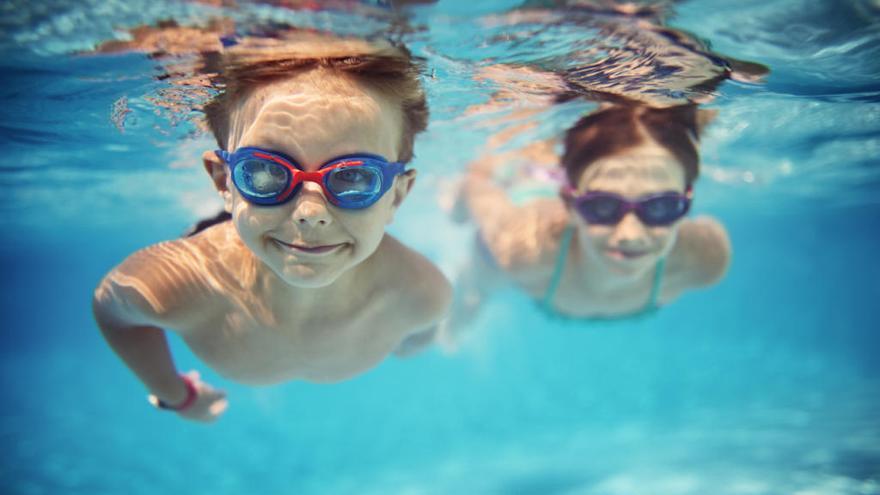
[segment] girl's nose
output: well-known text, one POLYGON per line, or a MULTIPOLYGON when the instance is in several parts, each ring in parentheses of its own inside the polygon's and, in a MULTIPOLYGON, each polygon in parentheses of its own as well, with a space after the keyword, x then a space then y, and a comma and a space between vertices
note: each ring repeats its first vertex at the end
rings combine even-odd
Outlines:
POLYGON ((619 245, 623 244, 634 245, 641 245, 646 243, 647 237, 647 231, 645 226, 638 218, 634 212, 627 212, 616 226, 612 234, 611 239, 613 243, 619 245))

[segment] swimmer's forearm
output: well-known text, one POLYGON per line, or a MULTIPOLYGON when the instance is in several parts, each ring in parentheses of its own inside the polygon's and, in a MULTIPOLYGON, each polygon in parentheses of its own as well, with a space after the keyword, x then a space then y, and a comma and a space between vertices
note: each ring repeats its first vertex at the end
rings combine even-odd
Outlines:
POLYGON ((409 357, 419 353, 433 343, 435 339, 437 331, 437 325, 428 329, 407 336, 398 346, 393 352, 398 357, 409 357))
POLYGON ((500 215, 506 214, 509 209, 514 207, 511 203, 505 191, 490 179, 471 175, 466 179, 465 188, 465 197, 468 208, 477 225, 483 226, 496 224, 500 215))
POLYGON ((150 392, 165 402, 172 404, 178 404, 185 400, 187 393, 186 387, 180 377, 173 362, 171 353, 163 330, 157 327, 149 326, 137 326, 125 328, 119 328, 98 322, 105 339, 114 351, 138 377, 150 392))

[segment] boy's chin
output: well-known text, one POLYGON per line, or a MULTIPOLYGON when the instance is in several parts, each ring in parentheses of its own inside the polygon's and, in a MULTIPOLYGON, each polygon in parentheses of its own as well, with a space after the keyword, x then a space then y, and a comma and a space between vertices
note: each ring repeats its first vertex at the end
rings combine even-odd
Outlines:
POLYGON ((323 267, 318 268, 310 266, 299 266, 285 267, 276 273, 284 282, 293 287, 308 289, 315 289, 329 286, 335 282, 346 272, 348 267, 343 266, 323 267))

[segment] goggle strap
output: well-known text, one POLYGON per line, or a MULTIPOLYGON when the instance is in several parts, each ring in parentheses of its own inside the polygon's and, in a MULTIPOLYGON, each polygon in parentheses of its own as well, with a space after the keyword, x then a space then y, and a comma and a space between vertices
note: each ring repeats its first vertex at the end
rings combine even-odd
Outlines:
POLYGON ((402 173, 405 171, 405 164, 401 162, 390 162, 388 168, 389 174, 393 177, 402 173))
POLYGON ((231 156, 231 155, 228 151, 220 149, 219 149, 214 152, 216 156, 225 162, 225 163, 230 164, 231 156))

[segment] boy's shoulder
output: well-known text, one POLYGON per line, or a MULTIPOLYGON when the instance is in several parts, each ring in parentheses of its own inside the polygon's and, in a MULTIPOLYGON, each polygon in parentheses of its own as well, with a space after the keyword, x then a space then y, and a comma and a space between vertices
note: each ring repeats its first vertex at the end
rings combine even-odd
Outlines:
POLYGON ((387 233, 376 252, 379 256, 375 268, 382 273, 375 276, 376 285, 392 302, 395 314, 406 320, 407 326, 422 328, 438 322, 446 313, 452 301, 452 287, 446 276, 426 257, 405 245, 387 233))
POLYGON ((241 248, 224 232, 229 226, 220 224, 194 236, 162 242, 141 249, 131 254, 105 277, 96 291, 96 299, 115 300, 117 308, 139 318, 145 323, 179 328, 188 326, 194 318, 209 316, 209 305, 217 304, 226 284, 235 279, 228 276, 236 261, 236 256, 228 256, 241 248))

